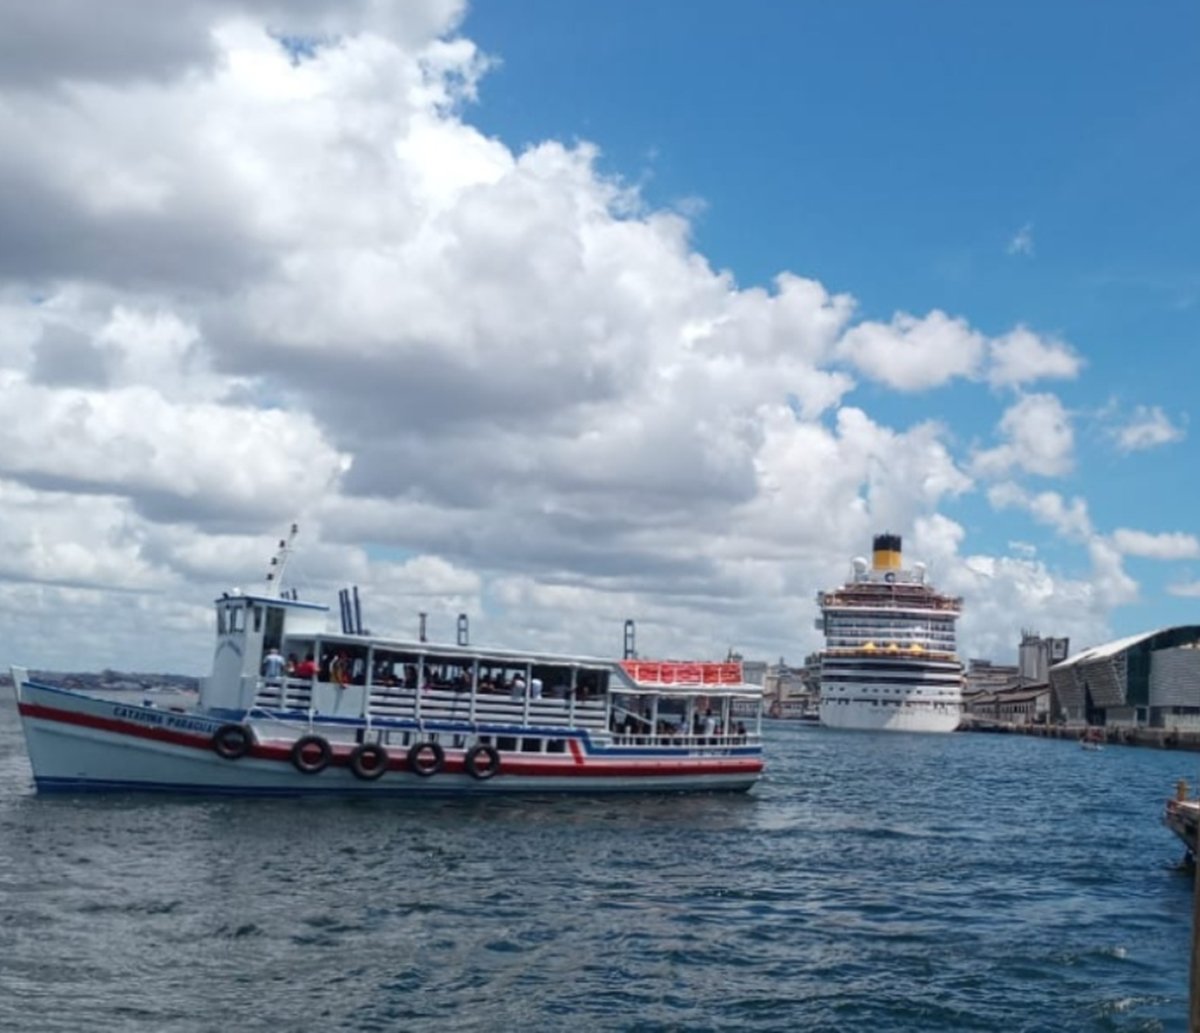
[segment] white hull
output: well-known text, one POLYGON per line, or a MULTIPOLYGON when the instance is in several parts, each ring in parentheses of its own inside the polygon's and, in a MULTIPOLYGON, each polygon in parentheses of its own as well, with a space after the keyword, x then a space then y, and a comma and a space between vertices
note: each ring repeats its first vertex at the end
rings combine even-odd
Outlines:
POLYGON ((898 705, 875 705, 869 701, 821 703, 820 719, 823 726, 842 729, 882 731, 931 732, 940 733, 953 732, 958 728, 961 718, 961 707, 951 704, 936 704, 904 701, 898 705))
POLYGON ((679 750, 642 751, 593 749, 585 737, 563 755, 505 756, 496 776, 481 781, 464 770, 465 750, 446 747, 444 769, 427 777, 405 767, 403 750, 390 751, 394 759, 382 776, 368 781, 356 776, 346 762, 358 728, 273 722, 261 727, 277 738, 260 740, 250 754, 233 760, 217 755, 211 738, 224 721, 206 715, 177 712, 86 696, 55 688, 26 683, 17 692, 29 757, 38 791, 135 791, 254 795, 450 795, 505 792, 590 792, 747 790, 761 777, 761 758, 738 749, 709 749, 702 755, 679 750), (320 772, 299 771, 288 759, 291 745, 301 734, 316 730, 332 742, 335 759, 320 772))

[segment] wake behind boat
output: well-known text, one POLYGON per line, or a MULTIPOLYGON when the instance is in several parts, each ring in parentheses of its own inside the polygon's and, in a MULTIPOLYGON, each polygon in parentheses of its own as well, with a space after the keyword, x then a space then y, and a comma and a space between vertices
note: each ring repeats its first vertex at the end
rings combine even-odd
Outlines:
POLYGON ((459 641, 452 645, 370 636, 345 618, 340 633, 327 628, 329 608, 280 590, 283 575, 293 539, 282 541, 262 593, 227 593, 216 601, 216 642, 212 670, 193 709, 169 709, 93 696, 29 677, 23 668, 13 668, 13 684, 37 790, 149 791, 248 794, 448 794, 517 791, 575 792, 673 790, 747 790, 762 776, 762 687, 744 682, 740 663, 621 660, 473 647, 467 644, 461 617, 459 641))

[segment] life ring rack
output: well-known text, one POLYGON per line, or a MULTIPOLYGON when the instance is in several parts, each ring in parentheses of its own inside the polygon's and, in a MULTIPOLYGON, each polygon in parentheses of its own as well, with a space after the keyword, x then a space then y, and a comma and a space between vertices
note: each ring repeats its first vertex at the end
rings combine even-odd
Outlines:
POLYGON ((406 757, 408 768, 421 777, 429 777, 441 771, 444 765, 445 757, 445 751, 439 743, 430 740, 414 743, 409 749, 406 757))
POLYGON ((484 743, 478 743, 467 752, 464 763, 468 773, 473 778, 480 781, 485 781, 491 778, 499 772, 501 764, 500 754, 492 745, 484 743))
POLYGON ((211 738, 211 744, 215 752, 224 759, 235 760, 245 756, 255 744, 256 740, 252 729, 247 725, 236 723, 228 723, 218 728, 211 738))

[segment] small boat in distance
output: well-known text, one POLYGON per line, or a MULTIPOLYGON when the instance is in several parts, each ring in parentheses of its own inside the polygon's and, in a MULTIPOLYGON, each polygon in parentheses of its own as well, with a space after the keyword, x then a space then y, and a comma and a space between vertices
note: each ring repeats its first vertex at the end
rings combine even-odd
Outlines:
POLYGON ((280 544, 263 591, 233 591, 216 600, 216 642, 211 675, 203 681, 197 705, 180 709, 102 698, 30 678, 26 669, 13 667, 13 682, 36 787, 40 791, 152 791, 182 793, 269 795, 436 795, 525 791, 553 792, 747 790, 762 776, 762 689, 744 681, 741 664, 609 659, 468 646, 462 617, 458 642, 452 645, 368 635, 342 612, 342 631, 327 628, 328 607, 280 589, 295 530, 280 544))

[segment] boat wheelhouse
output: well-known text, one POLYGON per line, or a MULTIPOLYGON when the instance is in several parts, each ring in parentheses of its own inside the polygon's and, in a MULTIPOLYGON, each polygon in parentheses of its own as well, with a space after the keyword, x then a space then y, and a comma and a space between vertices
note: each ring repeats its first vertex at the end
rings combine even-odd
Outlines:
POLYGON ((953 732, 961 722, 963 669, 956 652, 955 624, 962 611, 962 599, 940 593, 928 583, 923 563, 906 570, 902 565, 900 536, 885 533, 874 538, 874 560, 869 568, 866 559, 854 559, 851 579, 837 590, 818 594, 821 615, 816 624, 826 637, 820 665, 820 720, 823 725, 839 728, 953 732))
POLYGON ((203 681, 197 707, 172 709, 88 695, 30 677, 22 668, 13 668, 14 686, 35 781, 39 791, 118 790, 261 794, 442 794, 517 791, 747 790, 762 776, 762 687, 744 682, 740 663, 650 662, 469 646, 463 617, 456 644, 378 637, 355 630, 329 630, 329 608, 278 590, 291 543, 281 542, 265 592, 229 593, 216 600, 216 642, 211 675, 203 681))

